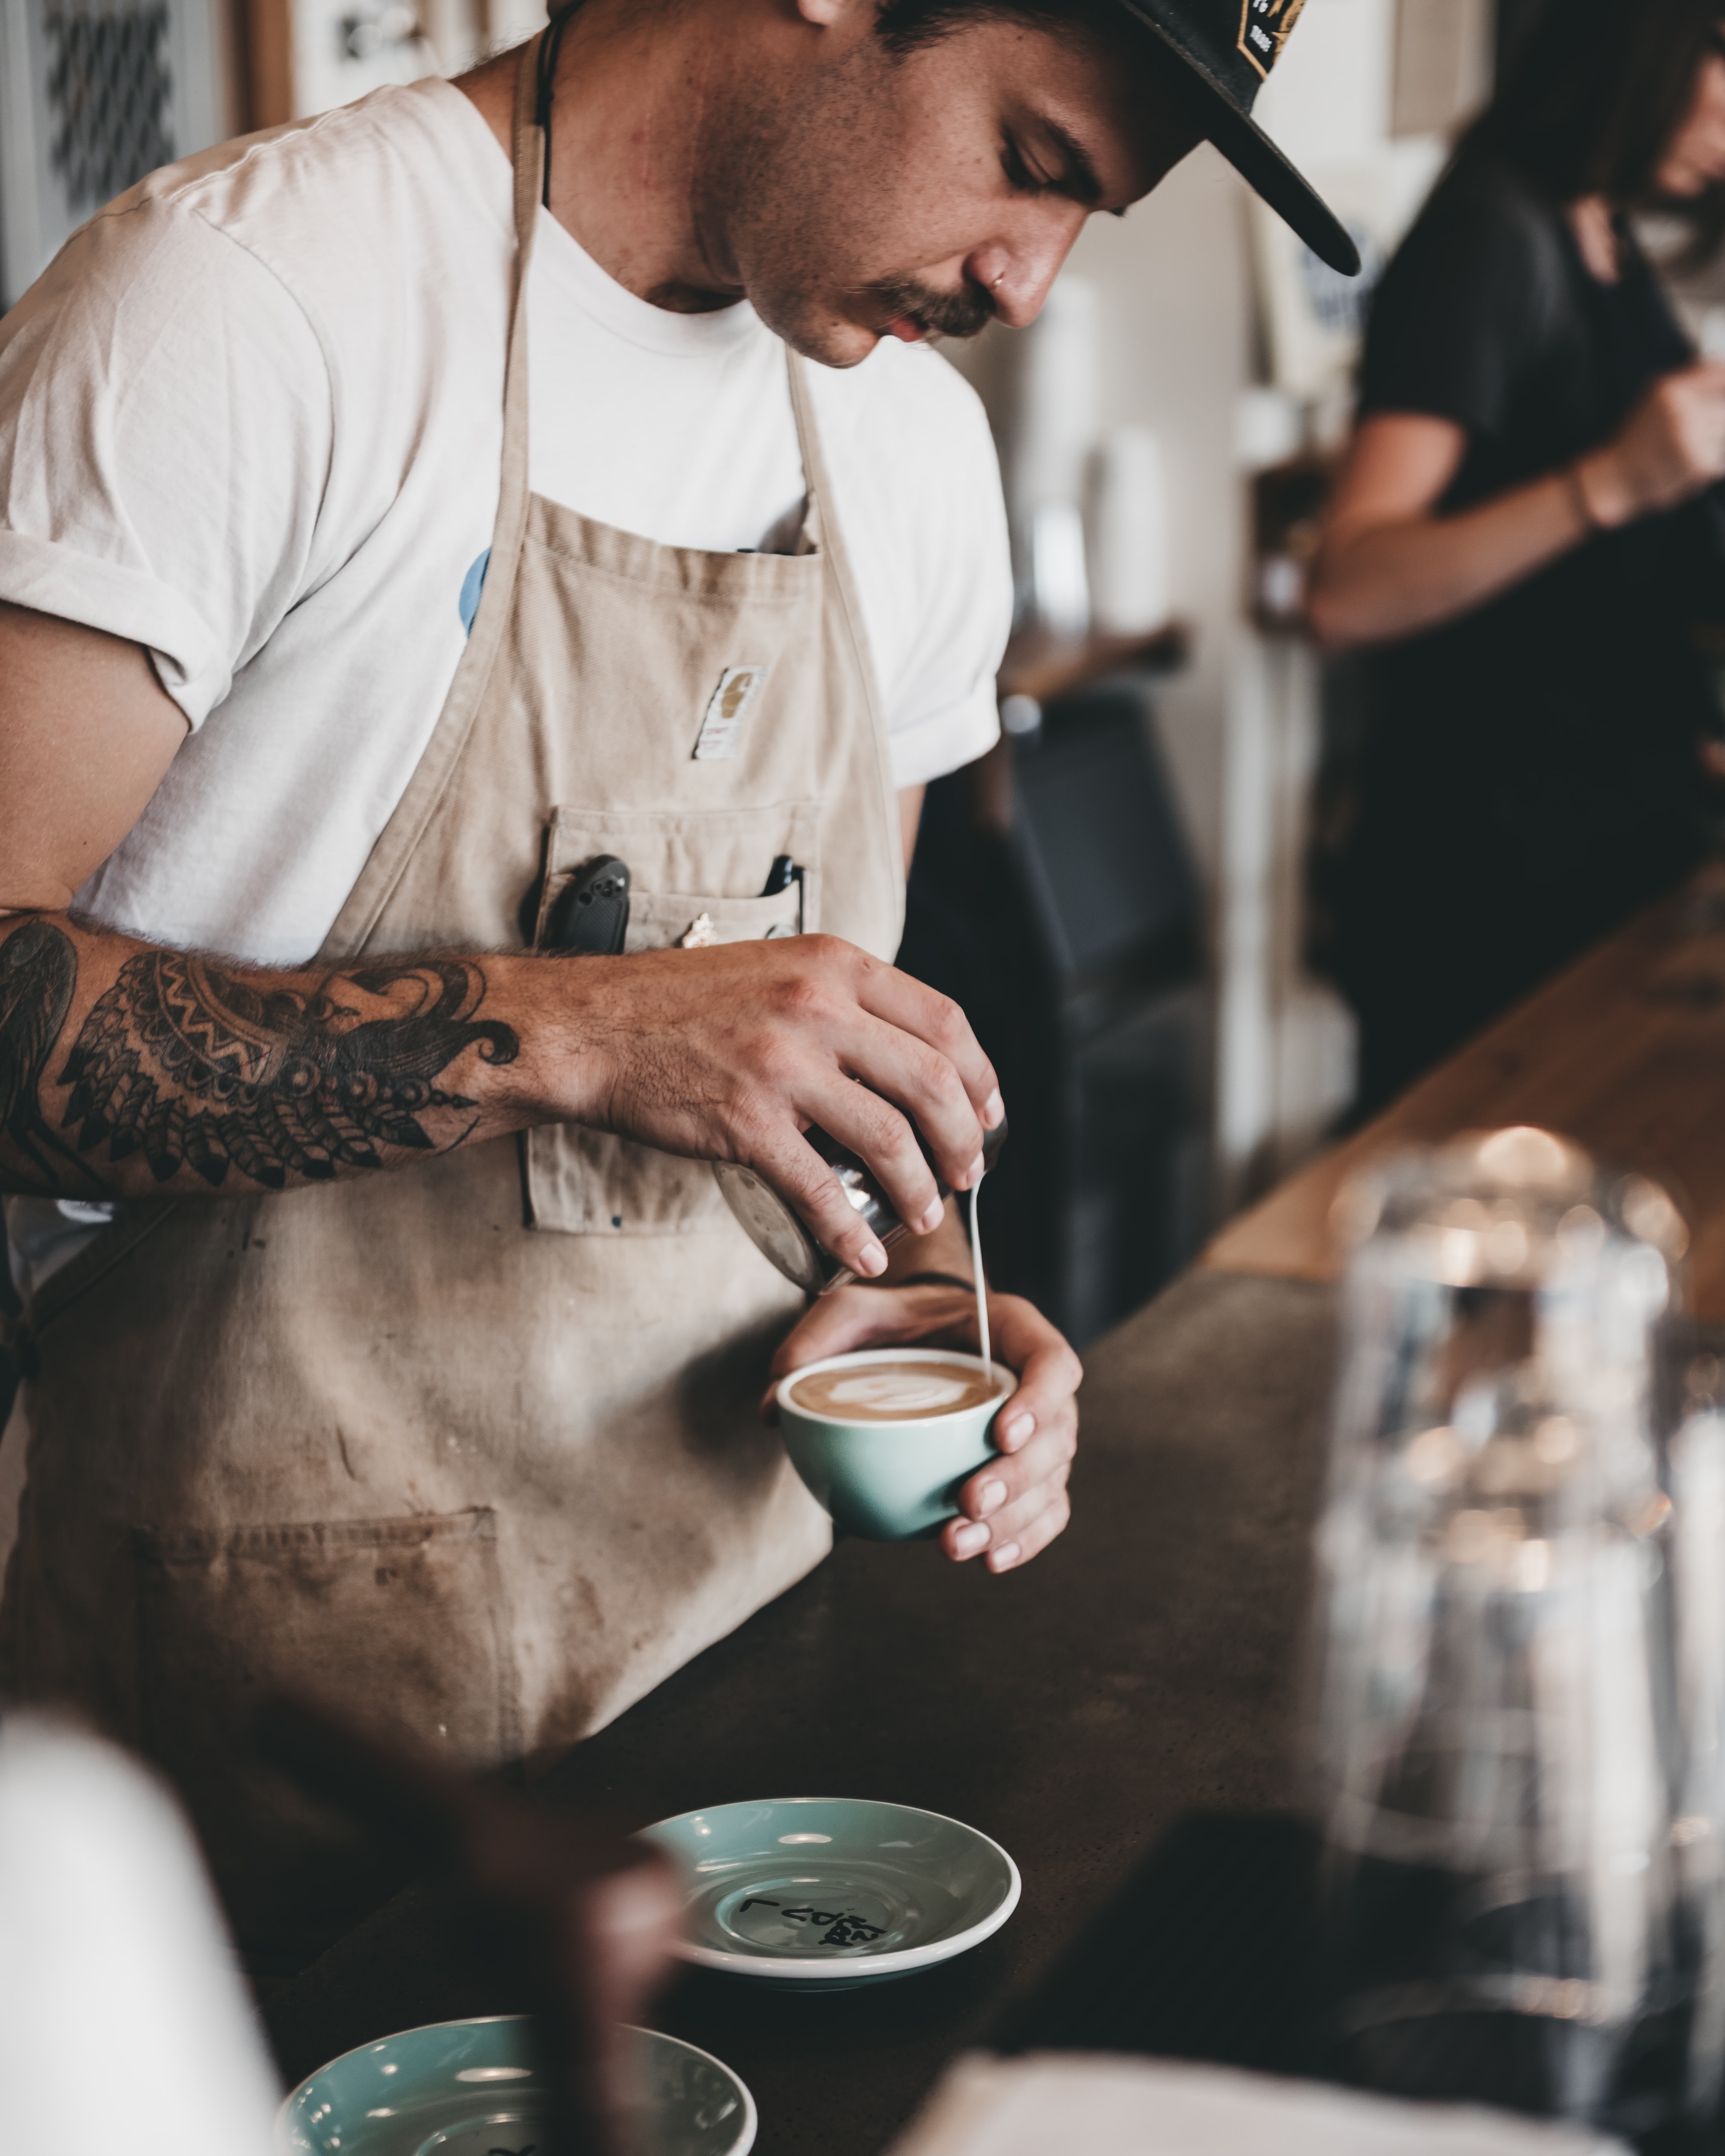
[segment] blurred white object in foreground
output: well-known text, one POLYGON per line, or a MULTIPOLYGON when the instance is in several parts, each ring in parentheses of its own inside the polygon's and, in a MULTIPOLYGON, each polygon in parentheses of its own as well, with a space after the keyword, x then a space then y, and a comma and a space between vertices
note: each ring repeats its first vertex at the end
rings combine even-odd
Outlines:
POLYGON ((1479 2108, 1415 2104, 1362 2095, 1325 2084, 1278 2079, 1215 2067, 1106 2056, 1043 2055, 1009 2061, 972 2054, 955 2061, 891 2156, 1627 2156, 1620 2142, 1479 2108))
POLYGON ((61 1722, 14 1712, 0 1717, 0 2089, 4 2089, 6 2147, 83 2156, 267 2156, 279 2095, 275 2076, 192 1835, 170 1794, 120 1749, 61 1722))

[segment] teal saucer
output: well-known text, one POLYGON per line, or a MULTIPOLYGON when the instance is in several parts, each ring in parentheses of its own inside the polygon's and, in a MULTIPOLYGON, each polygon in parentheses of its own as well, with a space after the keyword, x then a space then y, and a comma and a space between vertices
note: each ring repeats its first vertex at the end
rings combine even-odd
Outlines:
POLYGON ((860 1799, 797 1798, 732 1804, 670 1818, 644 1830, 674 1857, 684 1874, 687 1898, 680 1955, 690 1962, 740 1976, 809 1990, 838 1990, 913 1974, 974 1948, 1006 1922, 1020 1897, 1020 1877, 1012 1858, 990 1839, 959 1822, 922 1810, 860 1799))
MULTIPOLYGON (((290 2095, 277 2118, 276 2156, 525 2156, 547 2121, 543 2087, 536 2082, 525 2016, 497 2016, 436 2024, 397 2034, 347 2052, 314 2073, 290 2095)), ((657 2032, 630 2029, 638 2053, 640 2144, 654 2156, 744 2156, 756 2138, 757 2114, 750 2092, 729 2068, 699 2049, 657 2032)))

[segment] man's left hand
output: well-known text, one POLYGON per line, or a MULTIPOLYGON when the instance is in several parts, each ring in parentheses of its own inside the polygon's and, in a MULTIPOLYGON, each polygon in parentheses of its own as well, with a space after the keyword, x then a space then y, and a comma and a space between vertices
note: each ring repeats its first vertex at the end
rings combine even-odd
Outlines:
MULTIPOLYGON (((993 1435, 1000 1455, 977 1471, 959 1492, 960 1517, 944 1526, 939 1541, 947 1556, 958 1563, 984 1554, 988 1569, 999 1574, 1025 1563, 1062 1532, 1070 1517, 1067 1483, 1077 1436, 1076 1392, 1083 1374, 1078 1356, 1031 1303, 1019 1297, 990 1294, 988 1306, 992 1353, 1019 1376, 1019 1386, 1002 1410, 993 1435)), ((973 1297, 954 1286, 924 1285, 903 1286, 850 1286, 820 1296, 782 1343, 772 1365, 773 1383, 808 1363, 867 1347, 920 1342, 980 1350, 973 1297)), ((769 1391, 764 1411, 776 1419, 769 1391)))

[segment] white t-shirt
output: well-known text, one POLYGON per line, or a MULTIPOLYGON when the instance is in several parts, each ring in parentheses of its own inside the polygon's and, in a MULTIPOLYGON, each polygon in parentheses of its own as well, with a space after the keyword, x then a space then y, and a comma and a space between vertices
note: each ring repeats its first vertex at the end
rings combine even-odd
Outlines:
MULTIPOLYGON (((138 824, 78 896, 87 913, 158 941, 291 964, 315 953, 397 803, 433 729, 463 647, 497 507, 505 347, 514 249, 509 161, 466 96, 429 80, 166 168, 90 220, 0 326, 0 598, 143 643, 193 729, 138 824)), ((531 480, 535 490, 595 518, 668 543, 722 551, 758 545, 804 491, 782 348, 746 304, 704 316, 668 314, 629 295, 542 212, 530 281, 531 480)), ((997 737, 993 683, 1009 623, 1011 581, 997 465, 980 406, 958 374, 929 351, 886 341, 854 370, 811 369, 811 387, 901 786, 922 783, 982 754, 997 737)), ((16 1277, 38 1286, 87 1239, 105 1208, 16 1199, 8 1207, 16 1277)))
MULTIPOLYGON (((434 725, 465 638, 497 505, 502 382, 513 245, 509 161, 469 99, 439 80, 380 90, 352 106, 167 167, 90 220, 0 326, 0 597, 145 644, 193 729, 137 825, 78 897, 95 918, 164 941, 289 964, 314 954, 398 801, 434 725)), ((701 316, 666 313, 629 294, 542 211, 530 281, 531 478, 535 490, 597 519, 672 544, 725 551, 757 545, 804 491, 782 347, 746 304, 701 316)), ((1012 603, 1003 509, 993 444, 973 393, 936 353, 887 341, 854 370, 811 369, 812 391, 902 786, 922 783, 983 752, 996 737, 993 686, 1012 603)))

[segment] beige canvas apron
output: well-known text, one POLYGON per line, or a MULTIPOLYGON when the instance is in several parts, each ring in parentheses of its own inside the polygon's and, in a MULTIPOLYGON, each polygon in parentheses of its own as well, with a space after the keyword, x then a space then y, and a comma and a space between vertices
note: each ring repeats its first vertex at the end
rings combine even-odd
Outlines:
MULTIPOLYGON (((23 1695, 74 1699, 182 1776, 233 1887, 257 1845, 259 1792, 231 1758, 249 1702, 278 1684, 302 1686, 476 1763, 546 1757, 597 1728, 819 1560, 828 1527, 755 1413, 768 1355, 801 1303, 732 1223, 706 1168, 593 1132, 562 1126, 459 1149, 423 1167, 278 1195, 132 1206, 38 1299, 28 1484, 4 1613, 10 1681, 23 1695)), ((506 372, 502 482, 494 544, 474 630, 429 747, 326 942, 322 957, 523 947, 578 865, 614 853, 634 872, 631 949, 675 945, 704 913, 723 941, 818 926, 890 957, 901 929, 902 880, 886 740, 801 364, 789 366, 809 501, 794 552, 720 554, 655 544, 530 493, 525 295, 545 146, 531 120, 532 46, 519 65, 515 167, 517 265, 506 372), (709 715, 739 724, 731 755, 694 754, 709 715), (759 896, 776 855, 806 867, 802 891, 759 896)))

